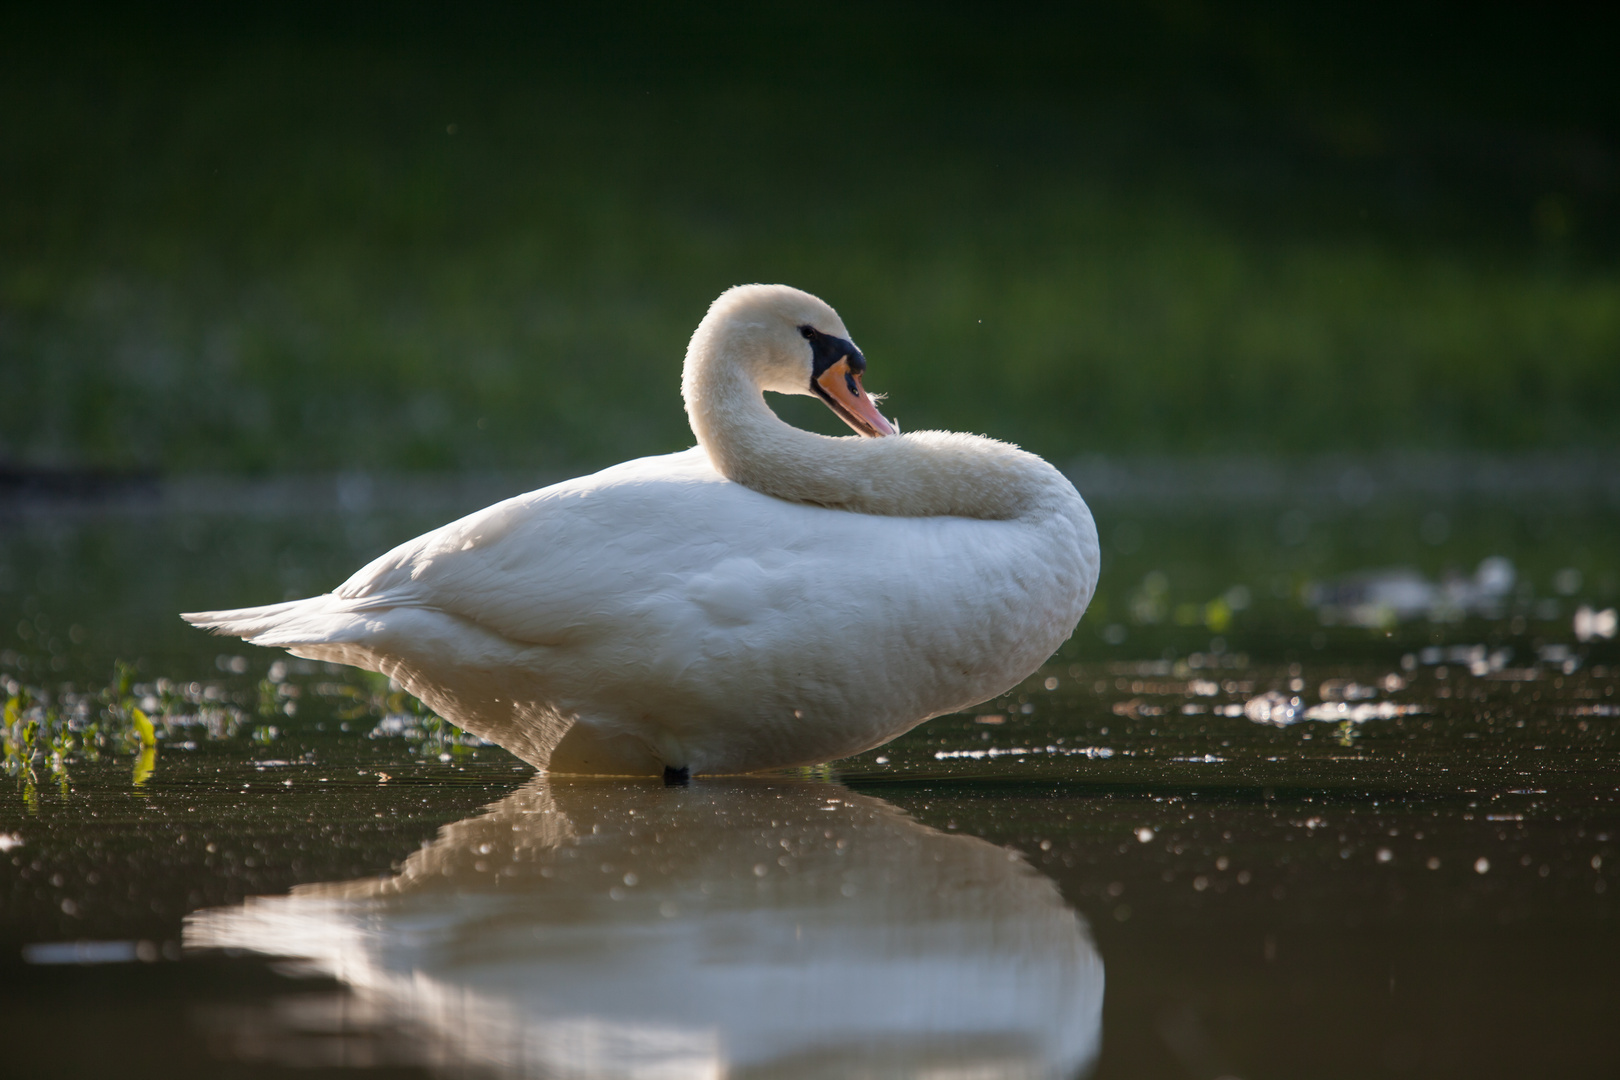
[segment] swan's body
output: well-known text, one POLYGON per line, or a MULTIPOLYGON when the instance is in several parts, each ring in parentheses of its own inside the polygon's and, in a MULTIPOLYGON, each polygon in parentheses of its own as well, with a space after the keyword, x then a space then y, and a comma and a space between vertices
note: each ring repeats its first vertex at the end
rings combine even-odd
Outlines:
POLYGON ((786 426, 765 405, 760 390, 821 394, 860 431, 891 430, 859 388, 860 358, 830 307, 782 286, 730 290, 715 303, 689 347, 683 389, 699 446, 681 453, 633 461, 494 505, 402 545, 366 567, 331 594, 266 607, 186 615, 195 624, 308 657, 352 664, 388 674, 444 715, 543 769, 600 773, 738 772, 826 761, 878 745, 933 716, 963 708, 1007 690, 1039 666, 1071 633, 1094 591, 1098 570, 1097 532, 1084 502, 1061 474, 1037 457, 995 440, 936 431, 867 439, 823 437, 786 426))

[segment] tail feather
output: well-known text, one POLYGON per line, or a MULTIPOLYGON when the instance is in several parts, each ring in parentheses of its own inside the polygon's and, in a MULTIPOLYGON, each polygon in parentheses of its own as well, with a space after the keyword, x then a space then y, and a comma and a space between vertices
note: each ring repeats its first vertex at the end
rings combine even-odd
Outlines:
POLYGON ((355 602, 328 593, 317 596, 275 604, 240 609, 205 612, 184 613, 180 616, 193 625, 220 635, 239 637, 254 645, 285 647, 299 645, 353 642, 364 632, 366 617, 355 609, 355 602))

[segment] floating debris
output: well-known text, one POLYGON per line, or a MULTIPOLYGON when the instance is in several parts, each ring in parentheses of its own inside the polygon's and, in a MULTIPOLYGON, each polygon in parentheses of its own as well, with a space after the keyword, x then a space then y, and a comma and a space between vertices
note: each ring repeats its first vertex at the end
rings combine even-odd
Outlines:
POLYGON ((1352 680, 1340 679, 1329 679, 1320 684, 1318 695, 1324 701, 1351 701, 1366 700, 1378 697, 1379 687, 1360 684, 1352 680))
POLYGON ((1583 643, 1598 639, 1613 639, 1620 628, 1620 615, 1614 607, 1598 611, 1583 604, 1575 613, 1573 625, 1574 632, 1578 640, 1583 643))
POLYGON ((403 738, 416 753, 426 756, 439 756, 442 761, 463 748, 496 745, 488 741, 464 731, 429 710, 416 699, 397 692, 389 698, 393 704, 400 704, 395 698, 406 698, 406 710, 385 713, 367 736, 372 739, 385 738, 403 738))
MULTIPOLYGON (((1306 708, 1298 696, 1288 696, 1276 691, 1269 691, 1245 702, 1241 712, 1253 722, 1283 727, 1304 721, 1357 724, 1376 719, 1391 719, 1427 712, 1423 706, 1411 704, 1399 704, 1391 701, 1371 702, 1327 701, 1306 708)), ((1222 712, 1226 715, 1234 715, 1230 706, 1222 712)))
POLYGON ((1116 753, 1113 749, 1105 747, 1068 747, 1049 745, 1044 747, 989 748, 968 750, 936 751, 933 756, 935 760, 966 759, 979 760, 1010 756, 1051 755, 1069 757, 1084 757, 1092 759, 1105 759, 1113 757, 1116 753))
POLYGON ((1424 666, 1434 666, 1442 664, 1454 664, 1465 666, 1474 677, 1482 677, 1504 670, 1514 655, 1513 649, 1505 647, 1493 650, 1482 644, 1472 645, 1432 646, 1422 649, 1416 657, 1424 666))
POLYGON ((1328 702, 1305 709, 1303 719, 1327 722, 1346 722, 1357 724, 1376 719, 1385 720, 1427 712, 1422 706, 1383 701, 1374 703, 1369 702, 1353 705, 1343 702, 1328 702))
POLYGON ((1518 577, 1511 561, 1499 555, 1483 559, 1472 577, 1450 575, 1435 583, 1416 570, 1404 567, 1365 571, 1330 582, 1308 584, 1303 595, 1308 606, 1316 609, 1323 624, 1385 629, 1404 621, 1423 618, 1438 622, 1452 622, 1471 615, 1487 618, 1500 618, 1518 577))
POLYGON ((1302 719, 1304 710, 1300 698, 1296 696, 1290 697, 1275 691, 1269 691, 1245 702, 1241 710, 1252 722, 1270 724, 1280 727, 1287 726, 1302 719))

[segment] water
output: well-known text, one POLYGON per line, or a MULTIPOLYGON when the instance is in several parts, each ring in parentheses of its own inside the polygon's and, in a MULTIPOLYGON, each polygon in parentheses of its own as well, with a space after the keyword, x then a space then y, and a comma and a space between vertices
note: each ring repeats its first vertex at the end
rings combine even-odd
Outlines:
POLYGON ((328 587, 380 548, 498 491, 416 491, 414 508, 349 484, 349 502, 299 497, 270 513, 262 492, 179 505, 27 509, 0 529, 0 675, 95 716, 115 658, 139 659, 127 696, 155 718, 156 750, 110 740, 97 762, 78 754, 5 778, 0 812, 0 999, 15 1032, 7 1056, 29 1075, 432 1075, 884 1076, 1611 1076, 1620 938, 1615 915, 1620 650, 1605 619, 1620 597, 1619 513, 1604 500, 1240 499, 1189 505, 1096 501, 1106 547, 1104 589, 1073 642, 1014 693, 827 769, 751 780, 696 780, 689 786, 538 779, 503 751, 455 737, 380 681, 195 634, 173 611, 260 601, 328 587))

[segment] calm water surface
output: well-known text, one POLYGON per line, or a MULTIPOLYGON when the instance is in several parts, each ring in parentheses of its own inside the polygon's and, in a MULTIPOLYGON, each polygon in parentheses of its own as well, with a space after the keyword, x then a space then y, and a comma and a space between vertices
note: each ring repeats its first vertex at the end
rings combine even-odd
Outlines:
POLYGON ((822 771, 685 786, 539 778, 498 748, 471 744, 374 679, 195 634, 171 613, 320 591, 379 550, 445 518, 444 510, 246 513, 236 508, 19 508, 0 528, 0 677, 92 720, 115 659, 139 661, 129 692, 154 719, 158 748, 11 768, 0 790, 0 986, 18 1075, 231 1076, 950 1076, 1279 1077, 1617 1075, 1613 1017, 1620 1004, 1620 804, 1620 662, 1610 613, 1620 598, 1620 513, 1612 505, 1271 503, 1195 509, 1098 504, 1105 545, 1104 589, 1073 642, 1013 694, 822 771))

